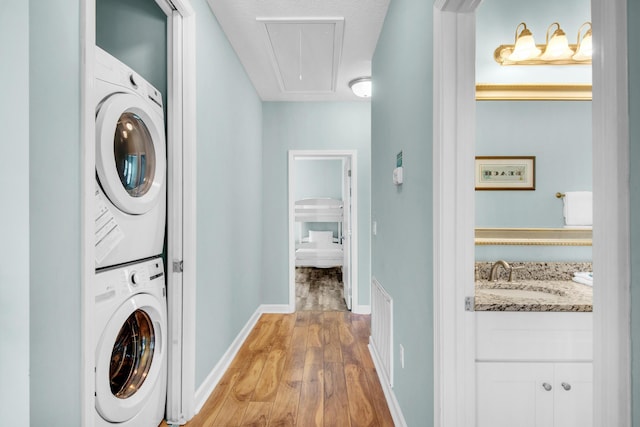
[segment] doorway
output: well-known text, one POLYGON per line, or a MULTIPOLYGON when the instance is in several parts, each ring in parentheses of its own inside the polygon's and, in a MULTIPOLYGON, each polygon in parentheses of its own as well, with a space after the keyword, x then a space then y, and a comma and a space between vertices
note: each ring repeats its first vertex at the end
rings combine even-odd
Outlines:
POLYGON ((357 173, 356 151, 293 151, 289 152, 288 180, 289 184, 289 311, 304 310, 332 311, 337 310, 350 310, 357 301, 357 173))
MULTIPOLYGON (((434 201, 437 207, 434 212, 434 252, 440 255, 434 262, 435 360, 435 425, 460 426, 475 425, 475 383, 473 369, 463 355, 473 351, 474 329, 472 314, 464 311, 462 300, 473 292, 473 202, 473 188, 464 183, 473 182, 473 129, 465 125, 475 120, 475 78, 474 74, 475 36, 475 10, 479 2, 471 0, 453 4, 449 2, 434 2, 434 85, 437 89, 434 99, 434 159, 434 201), (448 171, 447 180, 440 179, 442 170, 448 171)), ((598 242, 593 251, 594 276, 606 278, 609 286, 594 288, 594 302, 598 309, 594 314, 594 425, 630 425, 629 285, 630 279, 629 250, 628 117, 626 1, 612 1, 592 0, 592 23, 600 31, 594 35, 594 44, 607 52, 607 60, 596 50, 593 61, 593 105, 594 241, 598 242)))

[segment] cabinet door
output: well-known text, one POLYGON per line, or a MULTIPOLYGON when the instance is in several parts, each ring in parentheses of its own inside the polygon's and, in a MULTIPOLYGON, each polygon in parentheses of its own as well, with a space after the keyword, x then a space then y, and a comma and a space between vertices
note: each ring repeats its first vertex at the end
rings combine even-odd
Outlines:
POLYGON ((477 370, 477 427, 548 427, 553 425, 554 393, 557 393, 557 387, 554 383, 554 365, 549 363, 477 362, 476 366, 477 370))
POLYGON ((554 418, 555 426, 570 427, 591 427, 593 424, 593 402, 592 391, 593 387, 592 380, 593 374, 592 367, 592 363, 557 363, 555 366, 555 382, 554 386, 555 392, 554 418))

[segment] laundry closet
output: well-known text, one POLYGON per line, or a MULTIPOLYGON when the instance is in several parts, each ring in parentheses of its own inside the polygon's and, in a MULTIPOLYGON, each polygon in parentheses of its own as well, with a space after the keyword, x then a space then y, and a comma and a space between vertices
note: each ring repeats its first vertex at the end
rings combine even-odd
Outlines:
POLYGON ((95 163, 96 174, 94 206, 95 230, 95 275, 91 287, 94 294, 93 326, 95 335, 95 405, 93 419, 96 426, 155 427, 164 419, 167 393, 168 335, 165 244, 167 209, 167 146, 166 142, 167 32, 166 15, 153 0, 130 2, 119 0, 96 0, 96 43, 93 59, 95 122, 95 163))

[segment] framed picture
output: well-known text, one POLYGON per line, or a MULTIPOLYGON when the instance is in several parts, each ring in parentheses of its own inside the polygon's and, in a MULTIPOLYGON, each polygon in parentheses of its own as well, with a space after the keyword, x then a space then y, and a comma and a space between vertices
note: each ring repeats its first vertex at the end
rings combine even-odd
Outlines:
POLYGON ((475 190, 535 190, 535 156, 476 156, 475 161, 475 190))

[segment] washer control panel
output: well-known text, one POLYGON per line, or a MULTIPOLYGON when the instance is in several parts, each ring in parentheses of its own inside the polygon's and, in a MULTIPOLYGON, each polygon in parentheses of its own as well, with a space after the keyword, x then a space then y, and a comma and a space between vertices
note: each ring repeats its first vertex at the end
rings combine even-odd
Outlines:
POLYGON ((141 292, 152 289, 159 289, 164 288, 164 269, 162 257, 129 264, 101 271, 96 274, 97 280, 96 298, 95 296, 96 303, 111 299, 119 295, 141 292))

